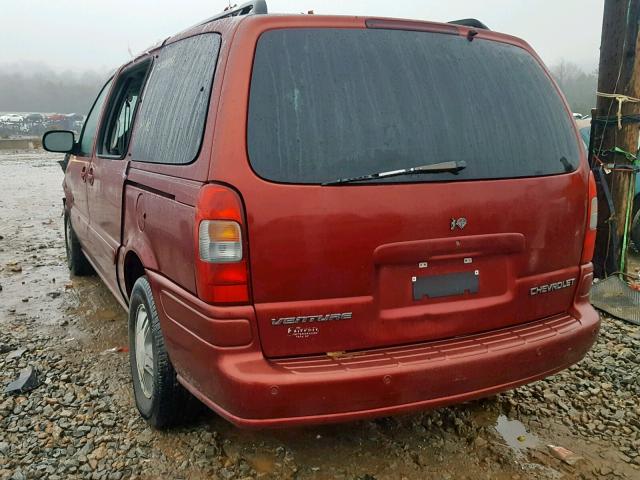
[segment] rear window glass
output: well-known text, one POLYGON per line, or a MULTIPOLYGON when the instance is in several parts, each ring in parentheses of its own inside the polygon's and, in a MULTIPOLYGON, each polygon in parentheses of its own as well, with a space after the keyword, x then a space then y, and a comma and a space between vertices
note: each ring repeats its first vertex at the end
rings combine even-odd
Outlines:
POLYGON ((579 149, 572 121, 554 87, 536 60, 524 50, 508 44, 434 33, 392 30, 293 29, 268 31, 260 37, 255 56, 251 85, 247 140, 251 165, 260 177, 280 182, 317 184, 337 179, 448 161, 465 161, 468 167, 458 173, 419 174, 389 178, 394 182, 439 181, 525 177, 557 174, 574 170, 579 162, 579 149))
POLYGON ((147 82, 137 117, 132 150, 132 159, 138 161, 173 164, 186 164, 192 162, 199 152, 205 123, 212 83, 220 45, 220 36, 216 34, 203 34, 178 41, 163 48, 153 66, 147 82))

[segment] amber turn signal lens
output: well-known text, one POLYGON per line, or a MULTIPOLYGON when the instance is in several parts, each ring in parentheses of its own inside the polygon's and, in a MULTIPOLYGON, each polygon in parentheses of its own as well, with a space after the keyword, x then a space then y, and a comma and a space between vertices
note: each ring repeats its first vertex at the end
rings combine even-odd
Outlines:
POLYGON ((208 230, 210 240, 216 242, 239 242, 241 238, 240 226, 236 222, 222 221, 209 221, 208 230))

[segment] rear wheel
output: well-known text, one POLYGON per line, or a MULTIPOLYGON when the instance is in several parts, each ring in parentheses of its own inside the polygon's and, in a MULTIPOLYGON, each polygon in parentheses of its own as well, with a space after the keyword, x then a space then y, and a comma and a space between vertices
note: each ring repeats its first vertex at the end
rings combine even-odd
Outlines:
POLYGON ((68 213, 65 211, 64 220, 66 253, 68 268, 73 275, 80 276, 85 276, 93 273, 93 269, 82 251, 80 244, 72 225, 68 213))
POLYGON ((143 276, 138 279, 133 287, 129 309, 129 331, 130 361, 136 406, 144 419, 153 427, 160 429, 176 425, 186 420, 186 411, 195 411, 186 406, 196 400, 178 383, 176 373, 167 353, 151 288, 147 278, 143 276))

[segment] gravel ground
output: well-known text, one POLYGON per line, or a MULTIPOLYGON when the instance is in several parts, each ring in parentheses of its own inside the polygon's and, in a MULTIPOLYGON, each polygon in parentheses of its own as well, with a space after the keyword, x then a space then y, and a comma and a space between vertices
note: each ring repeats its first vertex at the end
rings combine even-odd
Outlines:
POLYGON ((126 315, 96 278, 70 279, 65 266, 59 201, 61 176, 55 156, 38 154, 0 155, 0 284, 0 480, 89 478, 104 479, 206 478, 235 479, 254 478, 337 479, 500 479, 617 478, 640 479, 640 328, 604 317, 601 337, 583 362, 549 379, 488 399, 419 414, 342 425, 261 432, 242 431, 206 411, 190 425, 168 432, 151 431, 139 417, 132 400, 127 353, 104 351, 126 343, 126 315), (40 386, 29 392, 12 396, 1 392, 28 365, 38 370, 40 386), (580 457, 572 466, 555 457, 547 445, 566 447, 580 457))

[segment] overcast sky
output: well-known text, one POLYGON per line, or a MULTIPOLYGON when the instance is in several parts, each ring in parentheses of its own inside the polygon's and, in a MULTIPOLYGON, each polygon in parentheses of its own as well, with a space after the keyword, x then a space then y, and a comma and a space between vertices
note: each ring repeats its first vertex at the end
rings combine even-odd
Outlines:
MULTIPOLYGON (((45 63, 56 70, 106 70, 115 68, 130 58, 129 51, 137 53, 158 41, 222 10, 229 2, 221 0, 0 0, 0 68, 13 64, 45 63)), ((479 18, 492 29, 522 37, 533 46, 550 67, 564 58, 577 64, 588 72, 597 68, 604 0, 330 0, 267 0, 270 12, 297 13, 313 9, 316 14, 338 14, 399 17, 441 21, 470 17, 479 18)))

